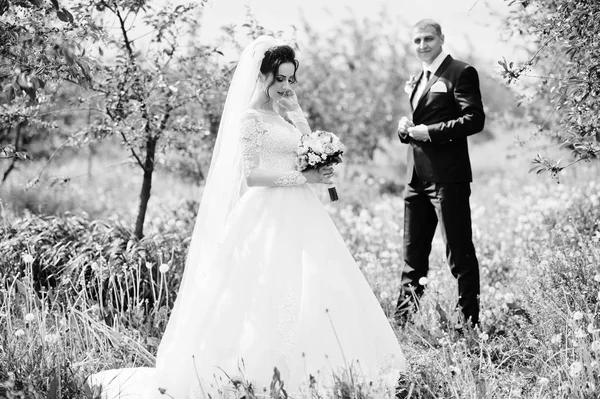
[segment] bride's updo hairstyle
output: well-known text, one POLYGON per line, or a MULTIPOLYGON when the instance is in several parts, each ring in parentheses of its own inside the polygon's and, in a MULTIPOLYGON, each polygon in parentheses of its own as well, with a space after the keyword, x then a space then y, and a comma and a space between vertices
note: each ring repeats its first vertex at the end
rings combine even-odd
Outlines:
POLYGON ((275 82, 278 74, 280 65, 287 63, 292 63, 294 66, 294 73, 292 77, 293 84, 296 82, 296 78, 295 74, 299 66, 299 62, 295 59, 295 51, 289 45, 281 45, 279 46, 271 47, 266 51, 261 64, 260 69, 261 74, 266 77, 271 76, 271 80, 265 88, 265 92, 268 98, 270 99, 268 92, 275 82))

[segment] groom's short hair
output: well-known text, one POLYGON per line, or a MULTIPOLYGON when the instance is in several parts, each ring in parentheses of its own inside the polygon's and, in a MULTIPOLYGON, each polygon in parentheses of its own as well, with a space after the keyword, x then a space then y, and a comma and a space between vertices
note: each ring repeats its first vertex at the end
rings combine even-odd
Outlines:
POLYGON ((413 30, 418 28, 419 29, 424 29, 428 27, 430 27, 434 28, 438 36, 441 37, 442 35, 442 29, 440 24, 434 20, 432 19, 423 19, 418 22, 414 25, 413 30))

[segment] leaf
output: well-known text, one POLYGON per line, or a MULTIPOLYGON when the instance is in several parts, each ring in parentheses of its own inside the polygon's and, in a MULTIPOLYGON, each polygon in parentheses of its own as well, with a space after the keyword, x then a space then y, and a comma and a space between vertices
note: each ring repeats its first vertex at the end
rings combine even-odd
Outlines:
POLYGON ((74 22, 74 18, 72 14, 65 8, 63 6, 62 10, 65 14, 68 20, 68 22, 72 23, 74 22))
POLYGON ((104 52, 100 46, 98 49, 98 51, 101 57, 102 56, 104 55, 104 52))
POLYGON ((31 160, 31 158, 27 153, 18 151, 14 153, 15 157, 21 160, 31 160))
POLYGON ((8 0, 0 0, 0 16, 1 16, 8 11, 10 3, 9 4, 8 0))
POLYGON ((53 5, 56 10, 59 10, 59 4, 57 0, 51 0, 52 5, 53 5))
POLYGON ((14 85, 6 85, 3 91, 8 101, 12 101, 16 96, 15 90, 13 86, 14 85))
POLYGON ((61 10, 57 11, 57 16, 61 21, 69 23, 69 19, 65 13, 61 10))
POLYGON ((178 5, 175 9, 174 11, 175 13, 179 13, 182 10, 186 8, 182 5, 178 5))
POLYGON ((50 384, 48 395, 49 395, 48 398, 51 399, 56 399, 58 398, 58 394, 59 384, 57 375, 55 374, 50 384))

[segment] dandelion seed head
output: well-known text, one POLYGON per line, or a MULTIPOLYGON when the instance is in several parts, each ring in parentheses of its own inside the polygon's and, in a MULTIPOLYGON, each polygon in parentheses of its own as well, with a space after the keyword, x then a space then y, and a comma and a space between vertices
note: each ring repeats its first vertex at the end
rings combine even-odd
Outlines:
POLYGON ((577 311, 575 313, 574 311, 572 318, 574 319, 572 320, 578 321, 583 319, 584 315, 581 311, 577 311))
POLYGON ((170 267, 168 264, 163 263, 163 264, 160 265, 159 270, 161 273, 165 273, 169 271, 170 267))
POLYGON ((575 331, 575 337, 581 339, 581 338, 585 338, 588 335, 586 331, 585 331, 581 328, 579 328, 579 329, 575 331))
POLYGON ((60 336, 57 334, 52 334, 52 333, 44 336, 44 341, 48 344, 53 344, 57 343, 60 339, 60 336))
POLYGON ((22 256, 22 260, 27 264, 32 264, 34 260, 33 256, 29 253, 24 253, 22 256))
POLYGON ((31 322, 35 320, 35 315, 33 313, 30 313, 26 314, 24 318, 26 322, 31 322))
POLYGON ((583 364, 580 362, 573 362, 570 367, 569 372, 569 374, 573 377, 577 376, 583 369, 583 364))

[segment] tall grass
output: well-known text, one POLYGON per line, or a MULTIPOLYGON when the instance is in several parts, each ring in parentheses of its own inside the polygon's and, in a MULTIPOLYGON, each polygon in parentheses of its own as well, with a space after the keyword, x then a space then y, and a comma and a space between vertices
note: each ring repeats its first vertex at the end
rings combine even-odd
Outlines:
MULTIPOLYGON (((482 328, 458 333, 446 326, 457 317, 455 282, 447 268, 441 236, 434 240, 429 281, 415 320, 397 335, 409 362, 409 371, 400 384, 398 398, 595 398, 600 396, 600 206, 597 164, 587 164, 564 175, 559 182, 524 174, 519 168, 507 171, 488 167, 473 185, 472 210, 475 242, 482 274, 482 328)), ((47 216, 24 212, 8 213, 0 223, 0 380, 5 381, 0 396, 69 398, 95 396, 84 389, 83 382, 92 371, 117 367, 150 365, 168 316, 181 275, 197 204, 180 193, 190 188, 172 185, 169 190, 158 191, 146 238, 140 241, 132 239, 128 222, 109 217, 109 213, 91 217, 81 212, 47 216)), ((401 259, 403 201, 398 194, 371 195, 380 183, 375 179, 364 194, 360 192, 361 181, 345 182, 354 194, 329 207, 330 213, 384 309, 391 315, 398 290, 401 259)), ((339 386, 326 397, 353 398, 379 398, 377 389, 364 385, 350 385, 341 377, 339 386)))

